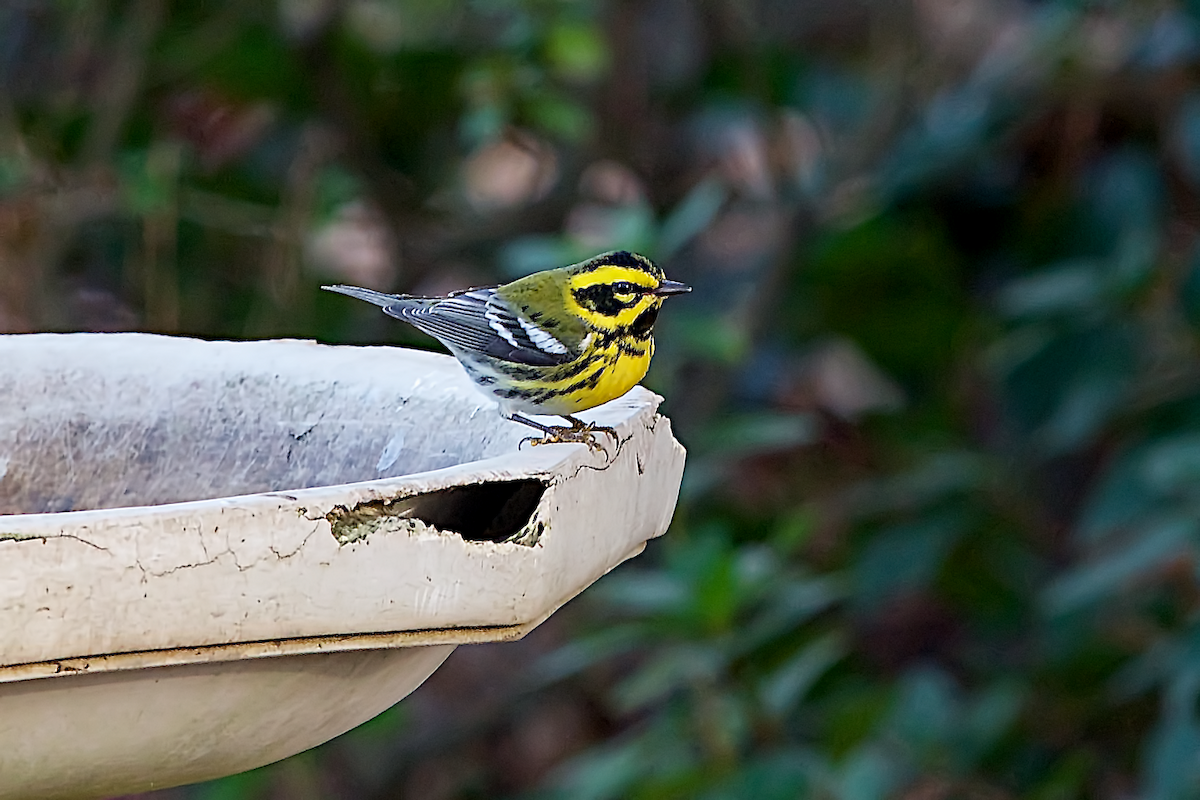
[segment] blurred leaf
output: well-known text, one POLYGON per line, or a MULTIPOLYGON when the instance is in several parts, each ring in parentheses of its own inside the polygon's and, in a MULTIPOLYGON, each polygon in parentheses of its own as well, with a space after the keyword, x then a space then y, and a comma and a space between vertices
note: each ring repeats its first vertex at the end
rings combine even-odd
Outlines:
POLYGON ((169 168, 168 164, 176 164, 179 158, 178 149, 169 145, 164 145, 154 150, 145 152, 131 152, 124 154, 122 161, 122 185, 125 203, 132 213, 139 216, 170 208, 177 189, 177 168, 169 168))
POLYGON ((1145 36, 1138 49, 1137 57, 1143 66, 1150 69, 1167 69, 1192 61, 1200 48, 1200 36, 1195 21, 1179 9, 1169 8, 1158 13, 1154 21, 1145 32, 1145 36))
POLYGON ((985 144, 995 117, 992 97, 978 85, 968 83, 941 90, 929 103, 921 120, 899 136, 886 164, 880 169, 880 189, 886 197, 901 197, 925 183, 936 181, 947 171, 979 152, 985 144))
POLYGON ((773 585, 762 586, 761 607, 756 609, 750 619, 737 631, 733 646, 736 652, 743 653, 766 644, 777 637, 785 636, 845 598, 847 591, 844 581, 834 578, 810 578, 800 579, 790 578, 773 585))
POLYGON ((595 207, 590 209, 588 229, 575 234, 577 252, 593 254, 598 251, 622 249, 637 252, 649 252, 653 238, 653 217, 649 208, 641 204, 609 208, 595 207))
POLYGON ((1179 299, 1185 318, 1193 328, 1200 330, 1200 241, 1193 246, 1180 287, 1179 299))
POLYGON ((546 43, 546 56, 553 69, 568 80, 587 82, 597 80, 608 67, 609 59, 607 44, 597 27, 590 24, 561 22, 550 27, 546 43))
POLYGON ((597 748, 570 762, 555 783, 560 791, 559 796, 576 800, 605 800, 627 797, 629 790, 638 779, 645 768, 644 763, 649 755, 640 742, 634 740, 602 749, 597 748))
POLYGON ((1190 552, 1189 544, 1195 540, 1200 527, 1200 520, 1192 518, 1168 518, 1163 520, 1147 522, 1139 527, 1135 535, 1121 547, 1104 556, 1069 570, 1051 584, 1044 594, 1043 603, 1045 609, 1052 614, 1067 614, 1111 596, 1121 590, 1126 584, 1163 563, 1190 552))
POLYGON ((855 602, 861 606, 875 606, 896 594, 922 588, 930 583, 941 567, 953 545, 962 534, 965 527, 965 520, 960 512, 946 512, 934 517, 888 527, 873 535, 856 562, 854 572, 855 602))
POLYGON ((1159 504, 1159 496, 1146 483, 1144 466, 1146 447, 1138 447, 1123 453, 1104 470, 1093 491, 1082 508, 1076 533, 1079 541, 1086 546, 1097 545, 1110 535, 1156 512, 1159 504))
POLYGON ((1129 231, 1118 241, 1111 265, 1111 280, 1114 290, 1128 294, 1143 288, 1153 277, 1161 245, 1160 237, 1157 228, 1143 228, 1129 231))
POLYGON ((814 298, 820 316, 803 321, 850 338, 887 373, 905 380, 940 370, 950 358, 957 332, 964 319, 962 288, 956 277, 961 256, 953 247, 940 220, 925 216, 906 217, 897 214, 877 217, 847 230, 827 231, 815 246, 812 258, 802 276, 801 289, 814 298))
POLYGON ((1160 640, 1125 665, 1108 683, 1116 702, 1127 702, 1132 698, 1169 683, 1178 676, 1185 675, 1200 666, 1200 627, 1193 618, 1185 628, 1175 635, 1160 640))
POLYGON ((856 133, 856 129, 866 125, 880 100, 881 89, 863 76, 849 70, 825 65, 824 67, 803 72, 798 79, 795 92, 797 104, 828 128, 835 141, 839 141, 856 133))
POLYGON ((26 160, 13 155, 0 152, 0 197, 13 192, 23 185, 29 176, 29 166, 26 160))
POLYGON ((283 40, 265 25, 249 24, 244 20, 236 34, 216 50, 206 53, 206 60, 201 73, 206 82, 211 82, 237 99, 245 100, 261 98, 279 99, 294 107, 300 107, 306 101, 305 90, 309 84, 303 79, 294 57, 283 40))
POLYGON ((818 523, 817 514, 815 510, 809 507, 803 507, 785 514, 781 514, 777 527, 772 535, 771 544, 779 549, 782 554, 789 554, 797 551, 805 545, 811 538, 818 523))
POLYGON ((746 596, 746 590, 751 588, 742 582, 738 573, 736 556, 728 539, 722 535, 707 532, 695 538, 687 547, 673 553, 672 565, 688 580, 693 592, 688 614, 709 634, 727 631, 733 623, 736 613, 746 596))
POLYGON ((886 724, 906 746, 913 748, 927 761, 939 745, 944 746, 952 740, 958 716, 962 713, 959 691, 947 675, 935 669, 919 668, 905 675, 899 685, 897 697, 886 724))
POLYGON ((700 800, 744 800, 750 798, 757 800, 794 800, 794 798, 814 796, 814 788, 810 777, 812 754, 804 750, 791 750, 780 752, 769 752, 754 756, 731 776, 717 785, 696 796, 700 800))
POLYGON ((1195 185, 1200 185, 1200 92, 1191 91, 1177 107, 1177 118, 1175 122, 1175 137, 1182 154, 1182 163, 1187 175, 1195 185))
POLYGON ((1164 704, 1164 715, 1157 728, 1147 740, 1147 774, 1143 775, 1144 796, 1152 800, 1182 800, 1194 797, 1200 778, 1200 727, 1196 715, 1197 696, 1200 691, 1200 671, 1194 666, 1179 674, 1170 684, 1164 704))
POLYGON ((884 753, 880 747, 866 746, 852 753, 843 763, 837 781, 836 795, 843 800, 883 800, 892 796, 900 781, 901 775, 894 760, 884 753))
POLYGON ((361 180, 354 174, 336 165, 332 165, 320 171, 316 177, 313 219, 317 223, 328 222, 349 203, 360 201, 364 193, 361 180))
POLYGON ((634 673, 622 681, 613 691, 613 699, 620 713, 629 713, 642 710, 675 692, 698 684, 705 685, 711 684, 724 667, 724 656, 714 648, 705 646, 681 646, 661 650, 650 658, 634 673))
POLYGON ((1009 282, 1004 288, 999 298, 1000 307, 1007 314, 1014 317, 1047 315, 1062 313, 1076 313, 1096 308, 1105 298, 1106 287, 1098 264, 1092 261, 1080 260, 1037 272, 1027 277, 1009 282))
POLYGON ((1100 160, 1086 177, 1081 191, 1089 214, 1088 224, 1084 232, 1091 240, 1085 243, 1092 252, 1106 254, 1114 252, 1123 237, 1132 233, 1158 231, 1164 210, 1164 185, 1155 157, 1143 150, 1127 147, 1113 152, 1100 160))
POLYGON ((782 717, 791 712, 803 699, 816 681, 847 654, 847 646, 840 633, 830 633, 809 642, 764 679, 760 689, 761 700, 768 712, 777 717, 782 717))
POLYGON ((587 635, 580 635, 537 661, 532 676, 536 683, 547 684, 557 682, 578 674, 602 662, 627 653, 637 651, 645 646, 648 634, 636 626, 615 626, 587 635))
POLYGON ((698 359, 733 365, 745 357, 749 344, 746 331, 739 321, 726 313, 715 315, 711 312, 682 309, 673 315, 673 330, 677 338, 676 346, 698 359))
POLYGON ((975 769, 992 750, 997 747, 1019 721, 1026 698, 1026 692, 1022 686, 1010 681, 1001 681, 985 689, 966 710, 952 745, 956 755, 956 767, 963 771, 975 769))
POLYGON ((708 439, 704 444, 706 450, 731 458, 792 449, 812 442, 817 434, 815 420, 807 414, 773 414, 759 413, 727 417, 714 423, 708 434, 708 439))
POLYGON ((596 585, 593 594, 607 605, 618 610, 642 614, 667 614, 678 613, 686 609, 690 597, 688 585, 677 576, 666 572, 630 569, 609 574, 596 585))
POLYGON ((1143 455, 1142 472, 1144 483, 1164 496, 1181 495, 1200 496, 1200 433, 1182 433, 1166 438, 1147 448, 1143 455))
POLYGON ((1072 800, 1086 795, 1085 789, 1088 783, 1089 777, 1095 773, 1096 765, 1094 759, 1088 753, 1077 750, 1071 752, 1051 765, 1030 795, 1030 800, 1072 800))
POLYGON ((499 260, 503 271, 510 279, 527 275, 540 270, 554 268, 573 263, 577 260, 576 248, 557 237, 539 236, 528 236, 512 240, 500 251, 499 260))
POLYGON ((1137 357, 1135 332, 1130 328, 1102 325, 1068 333, 1049 340, 1039 349, 1012 368, 1006 377, 1006 394, 1015 417, 1026 429, 1040 452, 1049 455, 1085 445, 1124 403, 1136 370, 1137 357))
POLYGON ((595 128, 590 110, 570 97, 550 92, 542 92, 530 98, 527 102, 526 111, 531 121, 540 129, 570 142, 581 142, 595 128))
POLYGON ((1122 404, 1124 400, 1124 391, 1128 383, 1127 376, 1108 371, 1082 375, 1066 388, 1059 400, 1058 406, 1037 432, 1037 444, 1040 450, 1048 455, 1057 454, 1088 444, 1122 404))
POLYGON ((883 682, 855 680, 847 685, 835 686, 821 702, 828 708, 824 719, 823 742, 824 748, 834 760, 847 758, 857 749, 869 746, 872 741, 872 736, 878 733, 882 721, 886 720, 895 699, 892 684, 883 682))
POLYGON ((667 259, 710 225, 726 201, 728 194, 723 183, 715 178, 710 177, 698 182, 678 204, 663 222, 660 230, 656 252, 658 258, 667 259))
POLYGON ((908 469, 895 475, 878 478, 851 486, 846 491, 843 503, 858 519, 870 519, 880 515, 898 511, 911 511, 961 493, 979 489, 987 474, 987 465, 978 455, 965 451, 943 450, 926 457, 908 469))

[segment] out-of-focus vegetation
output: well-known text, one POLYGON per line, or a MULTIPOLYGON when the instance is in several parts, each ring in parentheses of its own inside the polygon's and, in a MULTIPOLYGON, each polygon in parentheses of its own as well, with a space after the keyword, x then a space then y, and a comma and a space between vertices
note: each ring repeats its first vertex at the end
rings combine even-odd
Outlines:
POLYGON ((146 330, 215 337, 303 336, 332 341, 429 343, 366 307, 315 290, 329 279, 430 294, 498 280, 618 247, 644 251, 698 291, 667 305, 650 378, 690 455, 683 495, 672 530, 521 644, 460 649, 430 682, 396 710, 320 749, 243 776, 153 796, 210 800, 274 798, 980 798, 1195 798, 1200 792, 1200 7, 1193 2, 696 0, 281 0, 275 3, 22 0, 0 4, 0 330, 146 330))

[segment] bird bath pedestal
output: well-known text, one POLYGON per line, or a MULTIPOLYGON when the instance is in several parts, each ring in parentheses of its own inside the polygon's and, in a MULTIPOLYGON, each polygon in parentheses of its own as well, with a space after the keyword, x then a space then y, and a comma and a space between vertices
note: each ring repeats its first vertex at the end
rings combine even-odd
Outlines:
POLYGON ((618 429, 619 445, 601 435, 606 454, 573 444, 518 448, 528 430, 502 420, 450 357, 391 348, 330 347, 299 341, 211 342, 134 334, 0 335, 0 800, 102 797, 205 780, 266 764, 319 744, 378 714, 419 686, 458 644, 517 638, 668 527, 685 458, 653 396, 640 388, 592 413, 591 419, 618 429))

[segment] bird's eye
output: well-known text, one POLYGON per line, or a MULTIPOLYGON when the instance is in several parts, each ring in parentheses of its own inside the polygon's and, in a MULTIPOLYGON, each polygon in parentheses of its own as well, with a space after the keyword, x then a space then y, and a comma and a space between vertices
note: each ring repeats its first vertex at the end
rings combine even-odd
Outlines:
POLYGON ((625 281, 619 281, 613 284, 614 292, 618 294, 633 294, 637 292, 638 287, 633 284, 633 283, 625 281))

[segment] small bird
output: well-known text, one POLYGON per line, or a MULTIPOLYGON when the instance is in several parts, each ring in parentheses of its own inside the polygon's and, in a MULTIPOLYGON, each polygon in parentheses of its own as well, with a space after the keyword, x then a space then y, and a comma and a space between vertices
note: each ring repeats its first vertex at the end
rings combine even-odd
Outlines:
POLYGON ((647 257, 624 251, 613 251, 570 266, 539 272, 503 285, 462 290, 443 297, 423 297, 383 293, 353 286, 339 285, 321 287, 369 302, 442 342, 459 361, 482 392, 495 396, 504 417, 539 430, 543 437, 526 439, 534 444, 574 442, 599 450, 594 433, 604 433, 616 439, 613 429, 584 422, 572 415, 622 396, 645 376, 654 350, 652 330, 665 297, 691 291, 689 285, 666 279, 662 270, 647 257), (562 416, 571 426, 549 426, 527 418, 521 414, 562 416))

